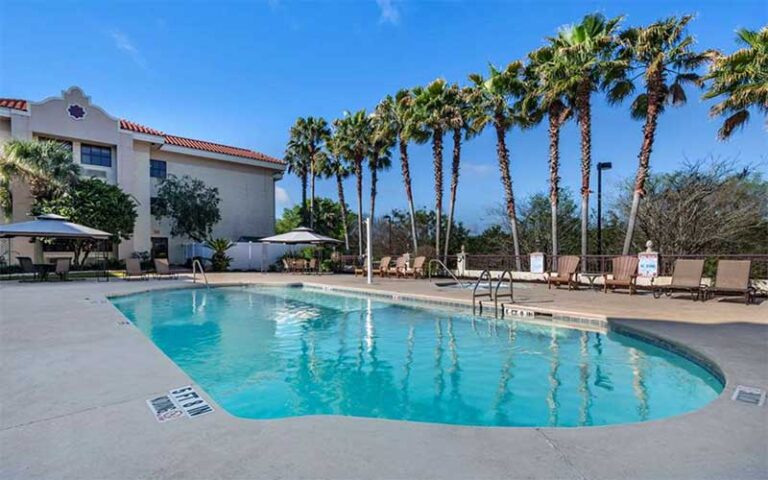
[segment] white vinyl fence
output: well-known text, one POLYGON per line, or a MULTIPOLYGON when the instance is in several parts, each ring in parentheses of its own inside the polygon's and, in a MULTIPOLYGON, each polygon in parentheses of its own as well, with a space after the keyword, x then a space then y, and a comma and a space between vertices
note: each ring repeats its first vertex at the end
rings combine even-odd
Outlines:
MULTIPOLYGON (((229 269, 234 270, 268 271, 270 265, 274 264, 284 255, 289 252, 298 252, 302 249, 312 245, 288 245, 257 242, 236 242, 232 248, 227 251, 227 255, 233 259, 229 269)), ((212 250, 203 244, 196 243, 184 244, 185 259, 189 259, 197 256, 209 259, 212 254, 212 250)))

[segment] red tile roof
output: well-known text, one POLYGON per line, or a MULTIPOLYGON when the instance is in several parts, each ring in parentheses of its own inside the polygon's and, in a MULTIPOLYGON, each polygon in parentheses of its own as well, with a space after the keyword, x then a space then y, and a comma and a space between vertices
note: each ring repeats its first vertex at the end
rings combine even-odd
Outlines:
MULTIPOLYGON (((254 151, 246 149, 199 140, 186 138, 167 134, 161 131, 124 119, 120 119, 120 129, 150 135, 163 136, 167 144, 215 153, 234 156, 273 163, 280 164, 284 164, 283 160, 254 151)), ((7 108, 26 111, 28 110, 28 101, 17 99, 0 98, 0 108, 7 108)))
POLYGON ((27 110, 27 101, 25 100, 18 99, 0 98, 0 108, 7 108, 25 111, 27 110))

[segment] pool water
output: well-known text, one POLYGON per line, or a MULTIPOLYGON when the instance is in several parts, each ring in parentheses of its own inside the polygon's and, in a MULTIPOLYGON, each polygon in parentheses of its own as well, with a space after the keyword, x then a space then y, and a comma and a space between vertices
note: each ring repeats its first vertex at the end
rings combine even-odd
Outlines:
POLYGON ((223 408, 235 416, 256 419, 328 414, 478 426, 585 426, 648 421, 698 409, 717 397, 723 388, 718 379, 696 363, 645 342, 612 332, 601 333, 508 320, 502 321, 474 317, 462 311, 418 307, 359 296, 344 295, 303 288, 261 287, 230 287, 207 290, 195 289, 157 291, 112 299, 113 304, 223 408))

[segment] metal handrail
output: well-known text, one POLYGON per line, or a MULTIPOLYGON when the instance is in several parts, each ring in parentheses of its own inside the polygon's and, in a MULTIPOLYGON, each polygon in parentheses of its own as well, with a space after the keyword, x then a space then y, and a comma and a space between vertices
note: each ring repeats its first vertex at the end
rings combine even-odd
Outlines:
MULTIPOLYGON (((473 314, 475 314, 476 306, 476 298, 481 297, 486 297, 492 298, 492 278, 489 270, 484 270, 480 275, 477 280, 474 286, 472 294, 472 302, 473 314), (486 293, 477 294, 477 289, 481 282, 485 277, 488 282, 488 292, 486 293)), ((482 314, 482 301, 479 302, 479 313, 482 314)))
POLYGON ((201 273, 206 287, 210 288, 205 271, 201 262, 199 259, 194 259, 192 265, 193 283, 196 283, 196 278, 197 270, 199 267, 200 273, 201 273))
MULTIPOLYGON (((495 315, 498 316, 498 299, 501 297, 509 297, 510 303, 514 303, 513 288, 513 279, 512 274, 510 270, 505 270, 499 277, 495 288, 494 297, 495 315), (499 289, 505 276, 509 276, 509 293, 499 293, 499 289)), ((501 313, 502 319, 504 316, 504 303, 502 303, 501 306, 502 308, 501 313)))
POLYGON ((463 288, 471 284, 464 285, 442 261, 438 259, 431 259, 428 263, 428 278, 431 283, 432 279, 432 273, 431 264, 436 263, 444 269, 453 278, 455 282, 462 286, 463 288))

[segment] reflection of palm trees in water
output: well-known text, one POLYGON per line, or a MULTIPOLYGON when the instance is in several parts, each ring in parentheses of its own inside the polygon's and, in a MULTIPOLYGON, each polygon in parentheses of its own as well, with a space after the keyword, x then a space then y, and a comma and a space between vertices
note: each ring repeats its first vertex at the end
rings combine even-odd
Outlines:
POLYGON ((401 384, 402 404, 404 411, 403 418, 410 418, 410 412, 409 382, 413 364, 413 356, 415 344, 415 331, 413 323, 409 324, 408 333, 406 344, 407 345, 405 361, 403 367, 403 378, 401 384))
POLYGON ((440 401, 443 395, 445 386, 444 377, 444 373, 442 367, 442 358, 444 350, 442 344, 443 340, 442 327, 442 322, 439 320, 435 320, 435 337, 436 341, 435 352, 435 378, 434 376, 435 393, 433 401, 435 407, 438 408, 440 404, 440 401))
POLYGON ((451 366, 449 371, 449 375, 451 382, 451 398, 458 404, 462 404, 460 386, 461 369, 459 363, 458 348, 453 326, 453 319, 449 318, 447 321, 447 329, 449 341, 449 349, 451 357, 451 366))
POLYGON ((549 348, 551 353, 550 358, 549 380, 550 388, 547 397, 547 402, 549 410, 549 425, 556 426, 558 421, 558 409, 557 392, 561 383, 558 376, 559 364, 559 344, 557 330, 554 326, 551 330, 551 339, 549 348))
POLYGON ((649 402, 647 389, 645 383, 645 378, 644 363, 645 358, 643 353, 634 348, 629 348, 629 354, 630 364, 632 368, 633 380, 632 384, 634 393, 638 401, 638 405, 637 409, 640 420, 644 421, 648 419, 649 407, 649 402))
POLYGON ((601 364, 602 360, 601 359, 603 351, 602 336, 600 333, 595 333, 595 342, 593 347, 597 354, 594 385, 605 390, 613 391, 613 386, 610 377, 607 375, 603 374, 601 364))
POLYGON ((579 425, 583 426, 592 424, 591 410, 592 404, 592 395, 589 382, 589 332, 582 331, 580 337, 580 363, 579 367, 580 373, 580 383, 579 390, 582 396, 582 400, 579 417, 579 425))
POLYGON ((512 423, 505 412, 506 405, 511 401, 513 397, 512 393, 509 389, 509 383, 514 377, 514 360, 516 333, 516 323, 512 322, 508 324, 509 342, 510 343, 506 360, 502 365, 500 372, 500 376, 495 398, 492 407, 498 425, 508 425, 512 423))

